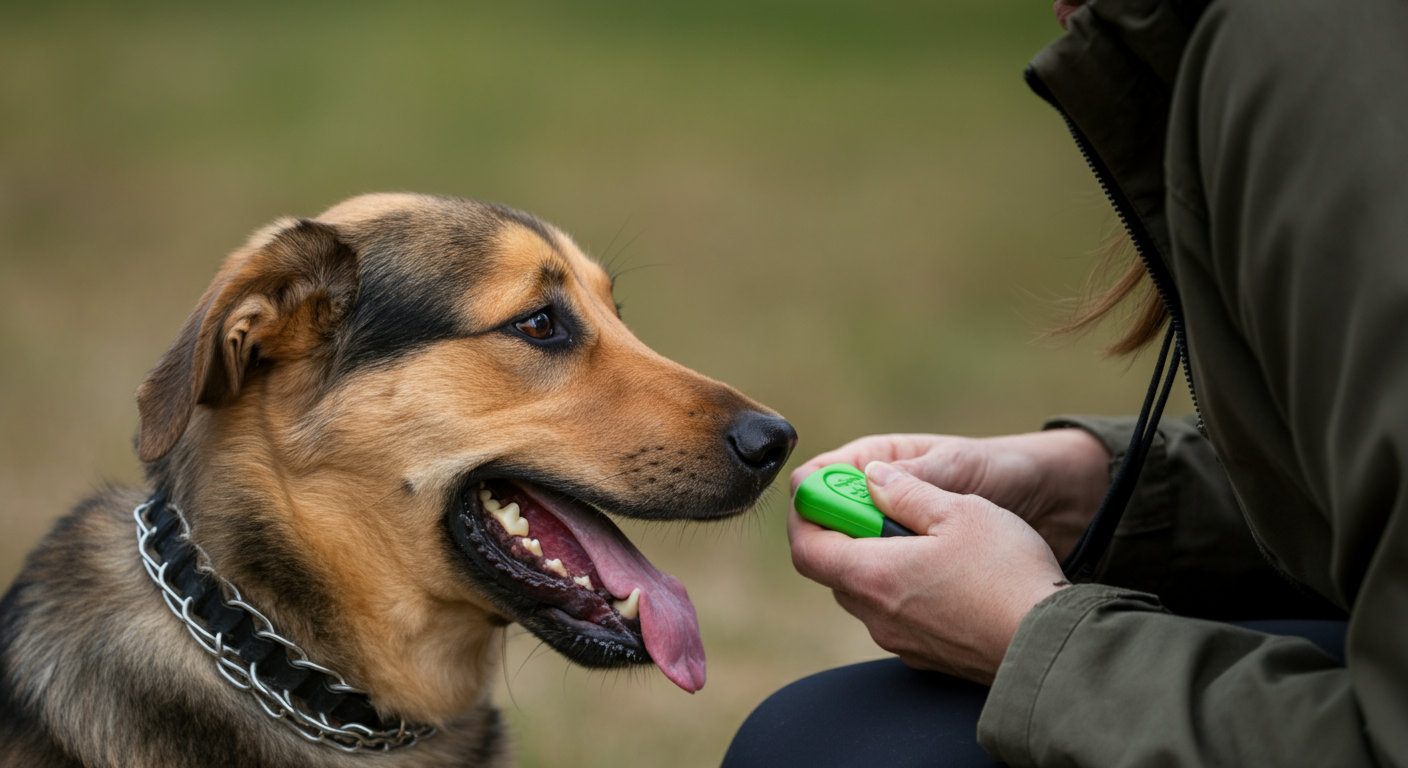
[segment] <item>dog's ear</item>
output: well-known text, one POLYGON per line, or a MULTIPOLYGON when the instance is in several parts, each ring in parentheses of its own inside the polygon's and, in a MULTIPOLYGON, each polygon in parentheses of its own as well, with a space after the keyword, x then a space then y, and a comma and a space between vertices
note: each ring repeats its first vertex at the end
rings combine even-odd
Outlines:
POLYGON ((256 234, 247 247, 231 254, 168 350, 138 388, 136 395, 140 420, 137 447, 140 460, 154 462, 166 454, 183 435, 197 403, 216 406, 234 401, 258 369, 326 353, 331 332, 355 303, 357 291, 357 256, 331 225, 306 219, 286 220, 256 234))

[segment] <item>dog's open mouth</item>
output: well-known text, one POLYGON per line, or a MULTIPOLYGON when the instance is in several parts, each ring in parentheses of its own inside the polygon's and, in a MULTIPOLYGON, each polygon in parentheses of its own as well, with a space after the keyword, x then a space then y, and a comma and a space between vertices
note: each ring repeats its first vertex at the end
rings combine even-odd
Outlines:
POLYGON ((467 486, 451 527, 459 546, 494 582, 490 595, 520 623, 563 654, 583 665, 603 667, 654 661, 668 679, 690 693, 699 690, 705 682, 705 658, 694 608, 681 581, 655 568, 606 516, 577 500, 519 481, 493 478, 467 486))

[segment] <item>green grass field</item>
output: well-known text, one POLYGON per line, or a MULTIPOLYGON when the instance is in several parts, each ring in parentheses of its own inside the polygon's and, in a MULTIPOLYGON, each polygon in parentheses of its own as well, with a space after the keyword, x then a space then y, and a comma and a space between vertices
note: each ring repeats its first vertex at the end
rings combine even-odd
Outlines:
MULTIPOLYGON (((1026 90, 1019 75, 1030 56, 1058 33, 1046 2, 717 1, 705 4, 547 2, 254 5, 8 3, 0 7, 0 519, 0 572, 7 582, 54 519, 101 482, 137 483, 132 392, 190 311, 222 256, 276 215, 313 215, 342 198, 368 191, 414 190, 498 201, 536 213, 573 234, 584 248, 629 269, 617 283, 627 323, 657 351, 739 388, 790 418, 802 437, 793 464, 857 436, 886 430, 988 434, 1033 429, 1054 412, 1122 413, 1138 408, 1148 364, 1100 358, 1100 336, 1071 343, 1038 340, 1060 317, 1057 299, 1079 293, 1114 217, 1055 113, 1026 90)), ((651 671, 606 675, 573 668, 512 629, 497 698, 509 717, 523 766, 716 766, 734 729, 764 696, 787 682, 825 667, 884 655, 823 590, 791 571, 783 527, 785 486, 748 519, 709 526, 625 526, 653 561, 683 578, 696 602, 710 659, 708 687, 691 698, 651 671)))

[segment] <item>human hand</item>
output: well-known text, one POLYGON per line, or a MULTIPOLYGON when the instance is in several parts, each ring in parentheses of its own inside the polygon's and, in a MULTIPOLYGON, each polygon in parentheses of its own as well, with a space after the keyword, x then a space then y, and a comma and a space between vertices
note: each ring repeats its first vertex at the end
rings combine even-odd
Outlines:
POLYGON ((792 473, 791 484, 793 492, 808 475, 822 467, 839 462, 862 468, 874 460, 890 463, 934 486, 956 493, 978 495, 1021 517, 1040 534, 1060 560, 1065 558, 1089 523, 1109 487, 1109 453, 1097 439, 1081 429, 1057 429, 1040 432, 982 439, 920 434, 879 435, 862 438, 811 459, 792 473))
POLYGON ((808 522, 790 510, 787 525, 794 565, 801 574, 833 589, 838 604, 864 622, 874 641, 913 668, 937 670, 990 685, 1021 620, 1032 607, 1065 583, 1059 564, 1042 538, 1019 517, 983 498, 944 491, 892 465, 876 461, 866 468, 871 497, 882 511, 921 536, 855 539, 808 522))

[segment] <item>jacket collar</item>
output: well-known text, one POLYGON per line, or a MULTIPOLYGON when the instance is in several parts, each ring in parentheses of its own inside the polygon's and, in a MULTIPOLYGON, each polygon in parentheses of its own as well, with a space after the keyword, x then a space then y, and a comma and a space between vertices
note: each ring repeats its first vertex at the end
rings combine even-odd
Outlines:
POLYGON ((1168 259, 1170 243, 1165 207, 1164 153, 1172 92, 1183 50, 1209 0, 1091 0, 1069 17, 1067 33, 1039 53, 1031 63, 1027 77, 1035 90, 1061 111, 1084 138, 1103 165, 1117 190, 1106 191, 1124 196, 1138 221, 1125 224, 1143 226, 1156 253, 1141 255, 1168 259))

